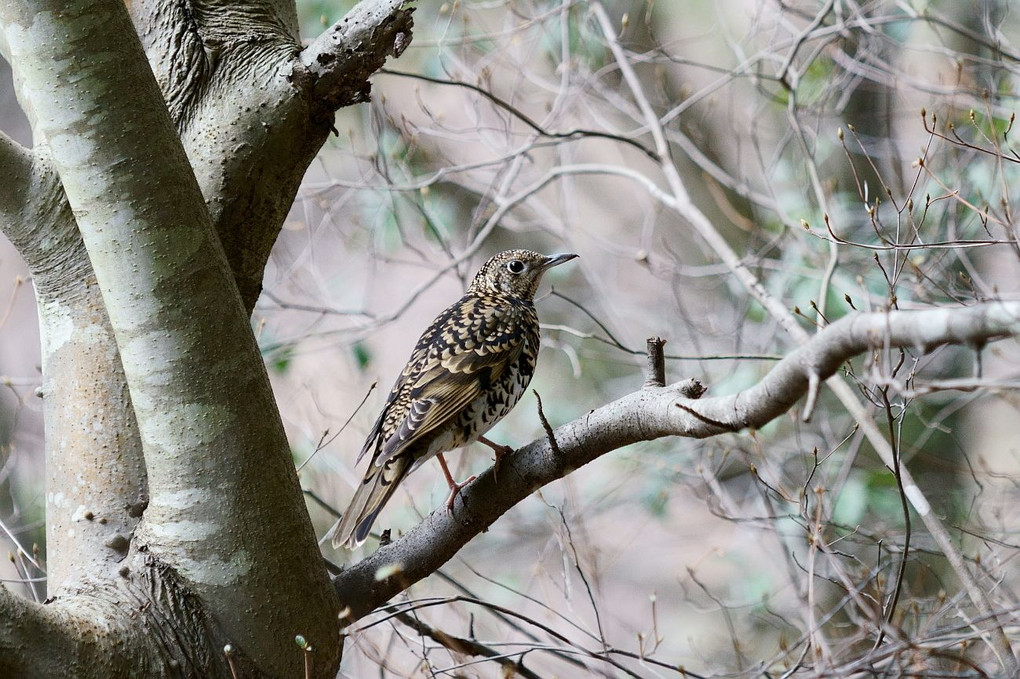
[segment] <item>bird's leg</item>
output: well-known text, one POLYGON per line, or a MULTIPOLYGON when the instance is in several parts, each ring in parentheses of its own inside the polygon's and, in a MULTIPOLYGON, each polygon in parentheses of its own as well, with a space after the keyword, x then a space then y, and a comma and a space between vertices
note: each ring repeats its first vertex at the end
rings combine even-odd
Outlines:
POLYGON ((450 489, 450 494, 446 502, 447 511, 452 512, 455 499, 461 489, 476 479, 476 476, 473 475, 464 481, 459 483, 454 480, 442 453, 438 453, 437 458, 443 471, 445 477, 450 489))
POLYGON ((512 447, 496 443, 483 436, 479 436, 478 441, 488 446, 493 450, 495 455, 494 468, 494 479, 498 474, 498 469, 503 458, 515 451, 512 447))

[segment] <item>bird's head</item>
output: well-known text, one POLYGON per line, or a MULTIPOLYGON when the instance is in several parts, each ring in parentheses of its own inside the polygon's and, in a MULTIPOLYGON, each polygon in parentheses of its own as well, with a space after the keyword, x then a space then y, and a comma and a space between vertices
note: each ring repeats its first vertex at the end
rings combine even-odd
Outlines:
POLYGON ((549 269, 579 256, 571 253, 547 256, 529 250, 517 249, 504 251, 490 258, 477 273, 469 289, 472 293, 490 294, 494 293, 527 300, 533 300, 543 274, 549 269))

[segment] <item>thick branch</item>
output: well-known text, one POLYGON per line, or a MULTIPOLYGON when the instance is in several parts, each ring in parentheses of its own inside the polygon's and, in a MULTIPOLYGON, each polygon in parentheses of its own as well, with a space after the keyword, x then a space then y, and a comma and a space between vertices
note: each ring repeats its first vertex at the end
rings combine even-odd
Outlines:
POLYGON ((140 634, 144 618, 130 622, 117 605, 128 609, 130 604, 104 597, 89 597, 88 602, 60 601, 42 605, 17 596, 0 585, 0 677, 32 677, 36 679, 82 679, 99 676, 123 676, 158 668, 159 654, 151 645, 153 627, 148 627, 149 634, 140 634))
POLYGON ((364 0, 355 6, 348 14, 322 34, 303 51, 300 58, 312 79, 313 98, 323 103, 323 112, 331 117, 334 110, 348 104, 367 101, 370 90, 368 78, 382 66, 388 56, 399 57, 411 40, 412 18, 413 8, 401 9, 407 0, 364 0))
POLYGON ((702 399, 687 398, 690 383, 641 389, 554 430, 555 445, 547 438, 536 440, 502 461, 497 482, 491 468, 463 490, 451 516, 441 508, 406 535, 337 575, 333 581, 342 604, 350 608, 350 618, 356 620, 443 565, 469 540, 486 529, 500 516, 537 489, 611 451, 633 443, 668 436, 705 438, 746 428, 758 428, 786 412, 808 389, 812 374, 822 380, 834 373, 845 360, 868 350, 886 347, 903 347, 924 351, 942 344, 977 345, 996 338, 1020 334, 1020 302, 982 304, 965 308, 857 314, 834 323, 783 359, 758 384, 735 395, 702 399))
MULTIPOLYGON (((88 630, 71 626, 59 606, 43 606, 17 596, 0 585, 0 676, 25 676, 44 677, 75 676, 76 672, 69 665, 69 659, 81 656, 75 652, 78 635, 102 638, 96 629, 88 630)), ((102 671, 109 668, 109 660, 96 664, 95 671, 102 671)), ((96 610, 94 619, 98 619, 102 614, 96 610)), ((110 648, 101 648, 102 652, 110 653, 110 648)))
POLYGON ((51 596, 70 589, 80 589, 83 582, 110 574, 124 557, 145 500, 145 473, 138 433, 112 331, 83 243, 46 149, 40 147, 23 158, 24 174, 11 171, 8 182, 0 182, 0 192, 18 187, 16 203, 3 220, 6 232, 31 269, 39 314, 43 376, 41 392, 45 423, 47 487, 53 491, 46 494, 47 539, 47 590, 51 596), (109 464, 111 451, 116 451, 117 464, 109 464))
POLYGON ((337 107, 365 100, 368 89, 367 78, 380 67, 388 54, 396 53, 396 35, 403 35, 403 46, 410 38, 410 12, 391 0, 363 0, 344 20, 317 40, 326 52, 314 68, 308 68, 299 57, 301 43, 283 2, 229 2, 217 0, 183 3, 164 0, 130 3, 137 29, 199 183, 246 308, 250 313, 259 297, 265 264, 306 170, 328 135, 337 107))
POLYGON ((4 179, 0 184, 0 229, 6 234, 15 226, 20 225, 20 213, 24 204, 32 167, 32 157, 29 151, 0 131, 0 174, 4 179))
POLYGON ((178 2, 155 0, 129 4, 136 29, 191 164, 247 310, 251 312, 260 293, 265 264, 307 166, 325 138, 328 129, 312 130, 303 91, 295 85, 294 71, 300 40, 284 7, 264 2, 178 2))
POLYGON ((99 289, 94 280, 79 282, 79 294, 51 296, 44 289, 37 291, 42 347, 43 384, 42 390, 46 444, 46 503, 47 555, 47 591, 50 596, 81 589, 84 583, 109 578, 124 558, 146 502, 146 476, 141 442, 113 333, 99 289))
POLYGON ((97 677, 141 677, 229 679, 263 676, 248 664, 239 663, 244 671, 234 675, 222 661, 222 646, 228 641, 215 621, 210 619, 201 602, 179 578, 175 572, 146 554, 136 553, 127 558, 119 568, 116 577, 70 596, 51 599, 47 604, 39 604, 17 596, 0 586, 0 676, 39 679, 93 679, 97 677))
MULTIPOLYGON (((32 153, 0 135, 0 168, 7 181, 0 182, 0 223, 32 270, 38 296, 43 353, 48 485, 63 492, 48 494, 49 592, 77 586, 82 577, 111 573, 110 563, 121 560, 146 497, 146 477, 135 419, 112 332, 80 235, 52 166, 44 134, 36 134, 40 142, 32 153), (112 450, 119 456, 116 466, 105 462, 112 450)), ((248 312, 259 294, 265 262, 306 167, 325 136, 325 126, 312 124, 306 102, 314 97, 296 87, 292 76, 299 47, 292 2, 188 3, 154 0, 130 4, 137 27, 192 162, 248 312)), ((33 105, 18 80, 23 106, 37 123, 33 105)), ((352 39, 359 40, 372 31, 363 25, 352 39)), ((392 35, 388 44, 372 48, 382 53, 392 50, 392 35)), ((380 14, 374 18, 382 24, 391 20, 380 14)))

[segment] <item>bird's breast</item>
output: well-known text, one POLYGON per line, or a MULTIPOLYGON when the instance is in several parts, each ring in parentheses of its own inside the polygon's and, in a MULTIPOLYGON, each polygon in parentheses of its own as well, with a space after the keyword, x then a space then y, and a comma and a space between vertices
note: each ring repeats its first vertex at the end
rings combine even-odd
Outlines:
POLYGON ((529 340, 525 345, 518 360, 501 373, 499 378, 491 383, 487 389, 467 407, 462 415, 462 427, 466 434, 463 445, 476 440, 485 434, 512 410, 524 394, 531 380, 535 370, 538 342, 536 337, 533 344, 529 340))

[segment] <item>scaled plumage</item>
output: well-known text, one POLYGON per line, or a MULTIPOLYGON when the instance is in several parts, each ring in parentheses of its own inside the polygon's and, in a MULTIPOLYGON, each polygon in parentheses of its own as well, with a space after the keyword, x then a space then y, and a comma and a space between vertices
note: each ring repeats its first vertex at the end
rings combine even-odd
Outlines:
POLYGON ((508 250, 491 257, 477 273, 466 294, 440 314, 420 337, 405 367, 394 386, 359 455, 358 461, 371 450, 373 459, 350 504, 332 534, 332 545, 352 548, 364 542, 375 519, 404 477, 431 457, 438 455, 454 495, 462 484, 454 484, 441 454, 479 440, 499 449, 483 436, 514 407, 524 392, 534 372, 539 346, 539 326, 533 300, 544 271, 576 257, 573 253, 547 256, 526 250, 508 250))

